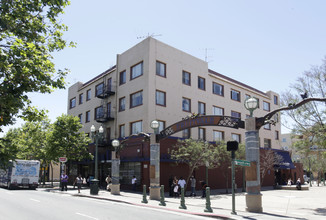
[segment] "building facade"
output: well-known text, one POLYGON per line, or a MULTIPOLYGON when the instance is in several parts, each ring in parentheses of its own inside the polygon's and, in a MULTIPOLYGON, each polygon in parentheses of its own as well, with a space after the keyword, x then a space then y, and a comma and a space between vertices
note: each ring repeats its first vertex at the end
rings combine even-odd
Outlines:
MULTIPOLYGON (((101 161, 104 171, 103 175, 109 172, 110 166, 106 161, 110 160, 111 154, 110 147, 112 139, 128 137, 141 132, 152 133, 153 131, 150 127, 150 122, 155 119, 160 122, 160 131, 169 126, 179 121, 193 113, 198 113, 202 115, 216 115, 229 116, 244 119, 249 116, 249 112, 244 108, 244 100, 249 97, 256 97, 259 101, 259 108, 254 112, 254 116, 259 117, 263 116, 272 110, 279 107, 279 95, 273 91, 263 92, 212 70, 208 69, 208 63, 163 43, 153 38, 149 37, 121 54, 117 55, 116 65, 85 83, 77 82, 69 88, 68 97, 68 114, 78 116, 85 132, 90 134, 90 127, 94 124, 96 128, 103 126, 105 139, 104 138, 101 161)), ((190 138, 211 141, 226 140, 236 140, 241 143, 245 143, 245 130, 223 127, 211 126, 191 128, 175 134, 172 138, 190 138)), ((259 132, 261 147, 281 149, 279 139, 281 132, 280 122, 275 125, 265 125, 259 132)), ((133 164, 130 160, 129 163, 121 164, 121 171, 126 172, 134 168, 134 173, 143 172, 145 162, 137 162, 133 164)), ((279 115, 274 120, 280 121, 279 115)))

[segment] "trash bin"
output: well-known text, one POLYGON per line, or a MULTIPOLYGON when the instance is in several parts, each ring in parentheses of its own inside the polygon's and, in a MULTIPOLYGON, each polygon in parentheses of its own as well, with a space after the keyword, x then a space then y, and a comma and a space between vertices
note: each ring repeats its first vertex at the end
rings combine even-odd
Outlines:
POLYGON ((92 179, 90 182, 90 194, 93 195, 98 195, 99 187, 99 180, 95 179, 92 179))

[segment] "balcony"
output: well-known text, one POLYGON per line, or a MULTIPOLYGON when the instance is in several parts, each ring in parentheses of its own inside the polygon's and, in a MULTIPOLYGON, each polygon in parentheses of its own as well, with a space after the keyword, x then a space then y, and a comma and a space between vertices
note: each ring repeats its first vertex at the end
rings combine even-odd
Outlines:
POLYGON ((96 121, 99 123, 104 123, 109 121, 113 121, 115 119, 109 114, 111 113, 104 113, 102 114, 98 114, 96 117, 96 121))
POLYGON ((109 97, 115 94, 115 92, 110 90, 105 90, 103 91, 99 91, 96 96, 97 98, 104 99, 109 97))

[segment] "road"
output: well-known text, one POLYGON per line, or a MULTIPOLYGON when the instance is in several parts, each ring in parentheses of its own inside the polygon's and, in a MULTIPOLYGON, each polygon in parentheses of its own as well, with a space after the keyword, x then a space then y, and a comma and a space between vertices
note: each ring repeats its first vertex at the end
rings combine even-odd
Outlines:
POLYGON ((51 193, 42 191, 30 190, 9 190, 0 188, 0 219, 13 220, 27 220, 31 219, 35 220, 64 219, 75 220, 73 219, 84 220, 105 220, 107 219, 138 220, 152 219, 157 220, 170 219, 168 220, 195 219, 206 219, 203 217, 180 213, 175 213, 162 210, 136 206, 104 200, 97 200, 89 198, 72 196, 64 193, 51 193))

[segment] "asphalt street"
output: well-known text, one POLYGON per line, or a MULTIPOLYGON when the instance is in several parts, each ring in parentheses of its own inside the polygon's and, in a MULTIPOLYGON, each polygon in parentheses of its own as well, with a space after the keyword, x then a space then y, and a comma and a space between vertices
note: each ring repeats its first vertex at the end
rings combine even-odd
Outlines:
POLYGON ((188 219, 203 219, 202 217, 181 213, 176 213, 163 210, 148 208, 144 207, 140 208, 136 206, 124 203, 105 200, 101 200, 89 198, 73 196, 67 193, 49 193, 44 191, 34 190, 9 190, 0 188, 0 219, 9 220, 46 220, 50 219, 57 220, 64 219, 75 220, 105 220, 122 219, 143 220, 147 219, 164 220, 169 219, 173 220, 188 219))

